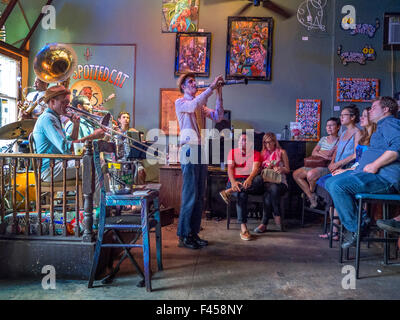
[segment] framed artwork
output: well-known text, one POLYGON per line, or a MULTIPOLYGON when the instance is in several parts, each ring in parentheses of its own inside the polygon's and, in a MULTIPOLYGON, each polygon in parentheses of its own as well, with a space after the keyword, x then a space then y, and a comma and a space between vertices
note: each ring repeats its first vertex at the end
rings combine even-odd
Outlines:
POLYGON ((176 38, 175 68, 175 74, 176 76, 186 72, 194 72, 196 76, 205 77, 209 77, 210 71, 210 57, 211 37, 211 33, 177 33, 176 38))
POLYGON ((77 60, 76 67, 70 79, 69 87, 71 91, 71 99, 78 95, 85 95, 88 97, 92 107, 97 108, 102 105, 106 111, 107 109, 116 119, 120 111, 126 111, 130 113, 131 117, 131 125, 135 126, 135 100, 136 44, 109 44, 77 43, 67 43, 65 44, 73 48, 77 56, 77 60))
POLYGON ((320 137, 320 130, 321 108, 321 100, 309 99, 296 99, 296 122, 300 124, 301 128, 300 131, 300 140, 307 141, 319 141, 320 137))
POLYGON ((379 79, 365 78, 337 78, 337 102, 370 102, 379 96, 379 79))
POLYGON ((246 77, 250 80, 261 80, 266 81, 271 80, 272 37, 273 25, 273 19, 263 17, 228 17, 228 34, 227 45, 226 68, 226 79, 238 79, 246 77))
MULTIPOLYGON (((179 135, 180 131, 175 109, 175 101, 183 96, 179 89, 171 88, 172 89, 162 88, 160 90, 160 110, 159 114, 160 118, 160 128, 164 133, 166 135, 179 135)), ((205 128, 205 119, 200 112, 196 112, 197 119, 197 123, 200 130, 205 128)), ((199 89, 197 95, 204 91, 206 89, 199 89)))
POLYGON ((200 0, 162 0, 162 32, 196 32, 198 28, 199 6, 200 0))

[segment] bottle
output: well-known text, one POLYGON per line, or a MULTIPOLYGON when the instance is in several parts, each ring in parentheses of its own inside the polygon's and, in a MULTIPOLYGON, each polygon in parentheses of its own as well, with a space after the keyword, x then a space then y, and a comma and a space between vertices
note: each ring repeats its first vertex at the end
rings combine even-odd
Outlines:
POLYGON ((282 140, 289 140, 290 138, 290 131, 288 127, 288 125, 285 125, 284 129, 282 131, 282 140))

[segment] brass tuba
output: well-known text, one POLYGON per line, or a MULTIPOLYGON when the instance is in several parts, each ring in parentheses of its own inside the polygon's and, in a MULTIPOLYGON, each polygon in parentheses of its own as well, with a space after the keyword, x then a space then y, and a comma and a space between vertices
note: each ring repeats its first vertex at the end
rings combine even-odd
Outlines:
POLYGON ((43 81, 49 83, 58 83, 62 82, 66 80, 70 77, 74 70, 76 66, 77 61, 77 57, 75 52, 73 48, 65 44, 52 43, 47 45, 40 50, 35 57, 34 62, 34 71, 38 78, 43 81))
MULTIPOLYGON (((69 79, 76 66, 77 58, 76 54, 73 48, 65 44, 51 43, 42 48, 37 54, 34 59, 34 72, 39 79, 47 83, 63 83, 67 88, 69 85, 69 79)), ((23 111, 29 115, 41 101, 40 99, 32 103, 26 102, 26 96, 23 97, 25 101, 20 108, 23 111)), ((23 93, 27 88, 24 88, 23 93)))

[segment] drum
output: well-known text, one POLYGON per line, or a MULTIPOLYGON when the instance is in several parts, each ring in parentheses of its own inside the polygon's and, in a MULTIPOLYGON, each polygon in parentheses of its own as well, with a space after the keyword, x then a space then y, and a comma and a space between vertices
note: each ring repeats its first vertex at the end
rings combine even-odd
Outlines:
MULTIPOLYGON (((25 209, 26 185, 26 172, 21 172, 16 174, 16 199, 17 203, 16 206, 17 210, 21 210, 25 209)), ((13 208, 12 202, 13 200, 13 194, 14 180, 11 176, 11 183, 9 183, 9 175, 5 175, 5 188, 6 192, 5 197, 7 199, 6 204, 8 203, 10 207, 9 209, 13 208)), ((34 204, 36 200, 36 192, 34 172, 29 170, 28 174, 29 196, 29 202, 34 204)), ((32 210, 32 204, 31 207, 32 210)))
POLYGON ((112 193, 117 194, 127 194, 132 193, 135 177, 135 166, 134 162, 122 161, 116 162, 108 162, 107 167, 109 175, 109 188, 112 193))

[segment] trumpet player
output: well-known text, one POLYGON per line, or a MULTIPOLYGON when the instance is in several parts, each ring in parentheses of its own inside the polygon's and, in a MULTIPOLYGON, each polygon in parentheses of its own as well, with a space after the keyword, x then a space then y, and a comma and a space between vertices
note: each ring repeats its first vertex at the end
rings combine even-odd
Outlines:
POLYGON ((204 194, 207 171, 207 165, 201 163, 201 151, 202 153, 200 131, 197 124, 196 110, 200 110, 203 116, 213 119, 217 122, 222 121, 224 112, 223 106, 222 91, 223 80, 222 76, 216 77, 210 86, 202 93, 196 96, 197 90, 197 86, 194 73, 186 73, 179 78, 177 84, 180 91, 184 96, 175 101, 175 107, 180 129, 181 163, 183 182, 180 213, 177 234, 179 238, 179 242, 178 246, 193 249, 198 249, 208 245, 208 241, 199 238, 198 234, 200 230, 204 194), (216 91, 216 109, 210 109, 205 106, 209 97, 212 95, 214 90, 216 91), (197 156, 197 159, 186 161, 189 157, 193 158, 197 156))
POLYGON ((49 84, 43 81, 36 77, 34 83, 33 87, 35 88, 35 91, 31 92, 27 95, 25 99, 25 103, 30 105, 34 103, 38 102, 36 106, 31 113, 27 113, 23 103, 20 100, 17 105, 19 109, 19 114, 18 119, 27 119, 38 118, 42 114, 44 110, 47 106, 43 101, 39 102, 41 98, 43 98, 49 84))

